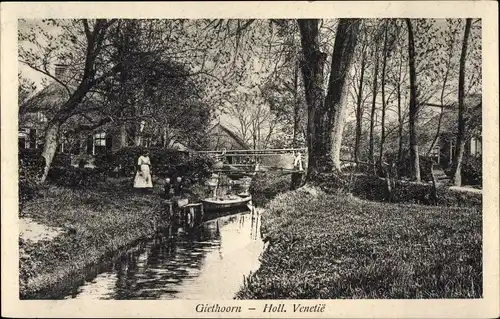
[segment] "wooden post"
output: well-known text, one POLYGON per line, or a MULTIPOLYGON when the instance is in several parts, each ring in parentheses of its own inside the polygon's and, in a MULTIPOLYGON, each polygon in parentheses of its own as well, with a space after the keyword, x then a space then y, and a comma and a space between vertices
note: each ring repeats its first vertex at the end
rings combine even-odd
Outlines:
POLYGON ((294 190, 301 186, 303 180, 304 172, 293 172, 291 175, 291 183, 290 190, 294 190))

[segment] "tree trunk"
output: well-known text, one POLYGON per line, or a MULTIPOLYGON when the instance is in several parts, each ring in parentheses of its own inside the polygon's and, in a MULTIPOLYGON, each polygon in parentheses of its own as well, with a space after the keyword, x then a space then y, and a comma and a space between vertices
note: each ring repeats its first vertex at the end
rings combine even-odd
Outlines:
POLYGON ((292 146, 294 147, 298 147, 298 134, 300 127, 300 116, 299 118, 300 105, 298 97, 298 82, 299 66, 299 62, 297 59, 294 72, 294 90, 293 94, 294 98, 294 116, 293 135, 292 146))
POLYGON ((403 117, 401 103, 401 78, 402 74, 403 56, 403 51, 401 48, 400 55, 400 61, 398 79, 396 86, 397 92, 397 99, 398 121, 398 153, 397 162, 398 168, 400 164, 401 164, 403 152, 403 117))
POLYGON ((330 153, 331 151, 330 146, 325 143, 329 135, 329 128, 323 126, 328 123, 324 120, 324 92, 323 88, 324 76, 324 67, 326 60, 326 54, 320 51, 319 42, 319 20, 315 19, 300 19, 298 21, 301 37, 301 42, 304 58, 301 66, 305 89, 305 96, 308 107, 307 138, 308 156, 308 177, 323 171, 330 171, 333 165, 332 164, 330 153))
POLYGON ((127 146, 127 136, 126 123, 122 123, 120 126, 120 146, 118 147, 123 148, 127 146))
POLYGON ((298 20, 301 36, 301 40, 304 57, 304 62, 302 66, 302 71, 304 79, 306 98, 308 105, 308 147, 309 151, 308 164, 308 178, 314 179, 317 173, 330 172, 335 168, 340 169, 339 155, 342 136, 345 104, 343 100, 345 96, 345 84, 356 42, 357 33, 360 21, 356 19, 340 19, 337 29, 332 57, 331 70, 327 95, 324 99, 323 82, 323 72, 326 56, 319 48, 319 35, 318 20, 298 20))
POLYGON ((364 76, 366 64, 366 51, 363 51, 362 59, 361 64, 361 70, 357 97, 356 114, 356 131, 355 142, 354 157, 356 164, 359 160, 359 151, 362 132, 362 119, 363 111, 362 98, 363 88, 364 76))
POLYGON ((416 81, 415 56, 413 30, 411 21, 409 18, 405 19, 408 29, 409 53, 410 84, 410 97, 409 120, 410 149, 412 179, 418 182, 421 182, 420 173, 419 160, 417 136, 416 135, 416 127, 418 119, 418 106, 417 85, 416 81))
POLYGON ((458 95, 458 127, 456 149, 456 161, 454 164, 454 182, 455 186, 461 186, 461 168, 463 157, 464 149, 466 138, 466 121, 465 114, 467 111, 467 107, 464 102, 465 93, 464 90, 465 63, 467 52, 468 40, 470 32, 471 24, 472 19, 468 18, 467 17, 466 22, 464 36, 461 55, 460 60, 459 72, 458 95))
POLYGON ((47 177, 54 157, 57 149, 58 143, 58 139, 60 128, 60 124, 57 122, 50 122, 46 130, 44 148, 41 156, 45 159, 45 164, 43 172, 39 181, 39 183, 44 183, 47 177))
POLYGON ((369 159, 370 163, 374 163, 374 128, 375 120, 376 102, 378 87, 378 76, 379 66, 378 47, 378 43, 376 43, 375 53, 375 65, 373 79, 372 96, 372 103, 370 119, 369 147, 369 159))
POLYGON ((337 30, 334 47, 332 55, 332 59, 328 90, 328 93, 325 99, 325 109, 329 112, 328 116, 333 122, 333 127, 331 132, 332 158, 334 168, 339 171, 341 167, 340 157, 346 109, 347 84, 346 84, 357 40, 357 35, 360 23, 359 19, 342 19, 339 23, 337 30))
POLYGON ((378 160, 380 168, 382 168, 383 158, 383 154, 385 138, 385 125, 386 105, 385 92, 386 72, 388 49, 387 39, 388 25, 386 21, 384 33, 383 59, 382 66, 382 72, 381 77, 382 75, 381 90, 382 104, 381 127, 381 138, 380 143, 379 158, 378 160))
POLYGON ((397 84, 397 98, 398 118, 398 156, 397 161, 399 166, 401 162, 403 153, 403 120, 401 102, 401 86, 399 82, 397 84))
POLYGON ((346 94, 342 93, 343 95, 341 99, 338 104, 338 109, 335 115, 334 121, 334 125, 332 133, 332 155, 333 165, 336 170, 339 171, 341 170, 341 159, 340 159, 342 143, 343 133, 345 125, 344 125, 346 110, 346 94))

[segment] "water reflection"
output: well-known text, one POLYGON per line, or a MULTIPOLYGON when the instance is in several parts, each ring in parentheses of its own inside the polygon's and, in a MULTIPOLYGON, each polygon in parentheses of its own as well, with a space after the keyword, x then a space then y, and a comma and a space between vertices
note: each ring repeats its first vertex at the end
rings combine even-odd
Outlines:
POLYGON ((101 267, 99 274, 89 278, 71 293, 67 295, 66 299, 76 298, 105 299, 197 299, 212 300, 232 299, 243 283, 244 277, 259 267, 259 256, 263 249, 263 243, 260 238, 260 213, 254 209, 250 212, 221 217, 207 222, 196 228, 187 228, 172 226, 164 230, 162 235, 147 243, 131 249, 106 266, 101 267))

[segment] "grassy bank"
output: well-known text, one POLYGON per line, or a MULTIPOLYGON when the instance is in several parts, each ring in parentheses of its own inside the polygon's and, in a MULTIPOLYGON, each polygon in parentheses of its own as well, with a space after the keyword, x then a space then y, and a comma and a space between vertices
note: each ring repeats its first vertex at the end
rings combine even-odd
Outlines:
POLYGON ((253 179, 249 190, 252 195, 252 201, 255 205, 263 207, 278 194, 290 190, 291 180, 291 175, 287 174, 282 174, 278 172, 270 172, 262 173, 262 172, 255 175, 253 179))
POLYGON ((268 249, 264 252, 260 269, 252 276, 237 297, 244 299, 376 298, 478 298, 482 296, 482 240, 481 211, 474 208, 440 207, 370 202, 345 195, 328 195, 321 193, 314 195, 300 189, 279 195, 269 203, 263 217, 262 232, 269 244, 268 249))
POLYGON ((158 185, 153 194, 137 194, 132 191, 129 179, 125 180, 114 179, 101 183, 90 189, 81 189, 75 190, 68 188, 49 186, 42 190, 41 196, 25 204, 19 215, 30 217, 34 220, 49 226, 62 227, 63 233, 51 241, 42 241, 34 243, 30 241, 20 241, 20 293, 22 297, 29 297, 42 290, 48 289, 71 274, 79 271, 110 253, 137 240, 153 234, 159 217, 157 208, 160 203, 160 186, 158 185))

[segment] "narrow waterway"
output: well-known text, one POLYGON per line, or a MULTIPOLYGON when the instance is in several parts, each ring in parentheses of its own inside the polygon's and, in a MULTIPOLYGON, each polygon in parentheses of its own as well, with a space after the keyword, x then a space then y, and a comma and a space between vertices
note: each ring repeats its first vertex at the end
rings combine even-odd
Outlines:
POLYGON ((244 278, 259 268, 259 257, 265 246, 260 237, 260 213, 257 208, 251 211, 217 218, 192 229, 185 229, 181 227, 171 227, 155 239, 132 248, 118 257, 113 261, 101 266, 98 271, 67 293, 64 299, 102 299, 106 300, 141 299, 226 300, 232 299, 244 283, 244 278))

